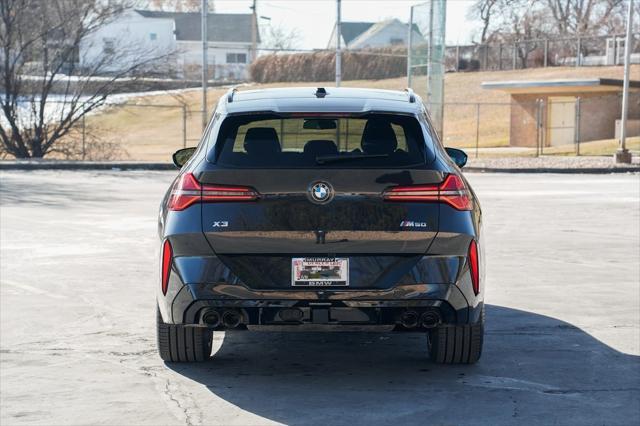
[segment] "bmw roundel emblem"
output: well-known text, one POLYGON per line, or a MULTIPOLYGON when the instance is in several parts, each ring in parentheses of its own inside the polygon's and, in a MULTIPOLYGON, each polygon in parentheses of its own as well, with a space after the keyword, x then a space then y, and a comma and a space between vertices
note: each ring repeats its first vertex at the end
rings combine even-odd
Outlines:
POLYGON ((325 203, 330 202, 333 197, 334 193, 333 189, 330 184, 321 181, 319 182, 315 182, 311 184, 308 191, 309 197, 312 202, 319 203, 325 203))

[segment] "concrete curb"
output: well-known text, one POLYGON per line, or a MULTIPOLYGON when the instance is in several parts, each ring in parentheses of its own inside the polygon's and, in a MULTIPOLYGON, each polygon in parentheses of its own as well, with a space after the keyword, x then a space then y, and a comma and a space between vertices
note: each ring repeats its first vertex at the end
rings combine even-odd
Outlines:
POLYGON ((546 167, 536 168, 504 168, 476 167, 470 166, 463 169, 464 172, 477 173, 544 173, 569 174, 600 174, 623 173, 636 173, 640 172, 640 166, 595 168, 591 167, 579 168, 550 168, 546 167))
MULTIPOLYGON (((176 167, 171 163, 135 162, 98 162, 76 161, 0 161, 0 170, 155 170, 159 171, 164 170, 176 170, 176 167)), ((463 168, 464 172, 471 173, 548 173, 571 174, 600 174, 623 173, 636 173, 640 172, 640 164, 626 167, 617 167, 595 168, 591 167, 579 168, 548 168, 543 167, 539 168, 500 168, 470 166, 463 168)))
POLYGON ((175 166, 171 163, 135 162, 110 162, 66 161, 0 161, 0 170, 177 170, 175 166))

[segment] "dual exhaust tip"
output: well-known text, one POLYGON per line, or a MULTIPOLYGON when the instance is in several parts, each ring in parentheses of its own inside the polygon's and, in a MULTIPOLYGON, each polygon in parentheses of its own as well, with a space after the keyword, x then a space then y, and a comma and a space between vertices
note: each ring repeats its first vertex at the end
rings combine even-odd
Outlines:
POLYGON ((217 310, 209 309, 202 314, 202 323, 212 328, 216 328, 221 325, 228 329, 236 328, 243 323, 243 314, 239 310, 233 309, 224 310, 221 315, 217 310))
POLYGON ((415 311, 411 310, 407 310, 402 313, 400 317, 400 322, 402 326, 408 329, 415 328, 419 326, 423 328, 432 328, 437 326, 441 322, 441 318, 439 313, 434 310, 430 310, 426 311, 421 314, 415 311))

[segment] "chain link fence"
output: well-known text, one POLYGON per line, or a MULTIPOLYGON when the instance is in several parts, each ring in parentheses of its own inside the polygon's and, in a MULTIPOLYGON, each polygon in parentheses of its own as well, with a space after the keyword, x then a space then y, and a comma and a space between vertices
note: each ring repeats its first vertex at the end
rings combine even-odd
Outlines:
MULTIPOLYGON (((622 35, 608 35, 606 36, 591 36, 524 40, 500 43, 492 43, 472 45, 447 46, 445 50, 445 62, 447 71, 466 71, 507 70, 559 66, 595 66, 618 65, 624 63, 624 46, 626 37, 622 35)), ((631 57, 631 63, 640 63, 640 33, 634 33, 632 36, 631 57)))
MULTIPOLYGON (((546 96, 525 101, 516 100, 508 103, 445 103, 444 124, 442 139, 445 146, 462 148, 472 157, 534 156, 549 155, 565 155, 612 156, 618 148, 621 100, 618 94, 613 95, 576 97, 564 96, 546 96)), ((640 154, 640 95, 637 94, 631 98, 629 118, 627 126, 627 148, 635 155, 640 154)))
MULTIPOLYGON (((442 139, 445 146, 462 148, 472 157, 538 156, 543 155, 573 155, 612 156, 618 146, 620 107, 620 95, 613 94, 578 97, 557 97, 549 96, 509 102, 479 103, 459 103, 445 102, 442 139)), ((200 111, 189 109, 186 104, 138 104, 124 103, 106 105, 97 113, 85 116, 61 142, 60 149, 52 157, 79 160, 113 160, 169 162, 173 152, 183 147, 198 145, 202 132, 200 111)), ((640 154, 640 93, 631 98, 628 128, 628 148, 635 154, 640 154)))
MULTIPOLYGON (((200 110, 190 109, 186 103, 164 104, 108 103, 96 110, 81 117, 66 135, 57 141, 47 158, 70 160, 103 161, 137 161, 166 162, 171 160, 171 156, 176 150, 189 146, 195 146, 199 142, 202 132, 200 110)), ((58 108, 62 108, 64 104, 56 108, 54 102, 49 114, 55 116, 58 108)))

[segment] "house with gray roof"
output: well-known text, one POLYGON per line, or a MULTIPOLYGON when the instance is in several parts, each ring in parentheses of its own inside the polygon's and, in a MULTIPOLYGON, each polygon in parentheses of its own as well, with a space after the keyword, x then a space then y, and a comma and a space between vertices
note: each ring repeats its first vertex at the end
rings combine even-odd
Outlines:
MULTIPOLYGON (((406 46, 408 41, 408 36, 409 24, 401 22, 397 19, 388 19, 377 23, 371 22, 341 22, 340 28, 341 36, 341 45, 347 49, 358 49, 377 48, 393 46, 406 46)), ((414 23, 412 36, 415 43, 424 42, 424 39, 414 23)), ((332 49, 336 46, 336 26, 334 25, 328 44, 327 48, 332 49)))
MULTIPOLYGON (((202 66, 202 44, 201 15, 197 13, 170 12, 142 10, 129 10, 117 19, 96 31, 84 42, 80 52, 81 62, 83 57, 89 62, 100 58, 105 51, 133 51, 142 45, 146 52, 152 49, 160 54, 172 52, 167 58, 166 68, 161 66, 158 73, 169 73, 186 78, 200 78, 202 66)), ((252 57, 252 20, 253 14, 229 14, 209 13, 207 24, 208 58, 209 75, 211 79, 237 80, 247 78, 247 67, 252 57)), ((114 72, 126 66, 127 62, 116 60, 109 68, 114 72)), ((256 44, 261 43, 258 26, 256 21, 256 44)))

